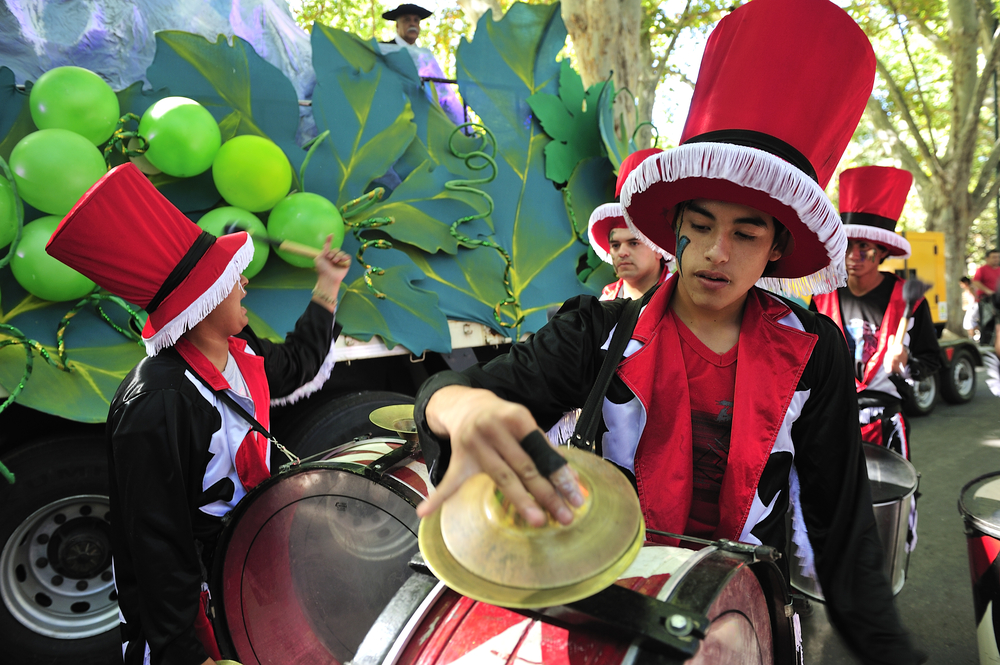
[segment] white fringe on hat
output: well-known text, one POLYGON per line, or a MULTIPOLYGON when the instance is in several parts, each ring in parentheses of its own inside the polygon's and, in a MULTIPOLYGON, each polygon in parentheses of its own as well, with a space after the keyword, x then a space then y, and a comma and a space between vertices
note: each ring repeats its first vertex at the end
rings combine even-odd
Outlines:
MULTIPOLYGON (((746 188, 761 191, 796 211, 808 230, 818 237, 825 248, 828 260, 827 266, 812 274, 797 278, 762 277, 757 283, 759 287, 785 295, 798 296, 831 292, 846 284, 847 275, 844 263, 847 241, 839 215, 821 187, 802 171, 774 155, 758 149, 722 143, 697 143, 684 145, 652 156, 643 161, 630 175, 621 192, 621 202, 627 224, 646 245, 657 248, 636 226, 628 212, 632 197, 640 194, 659 182, 673 182, 690 178, 723 179, 746 188)), ((788 229, 794 236, 796 228, 788 229)))
POLYGON ((270 406, 280 406, 293 404, 309 396, 322 388, 330 376, 335 363, 334 352, 334 348, 336 337, 331 342, 330 348, 327 355, 314 378, 301 386, 291 393, 282 397, 272 398, 270 402, 270 406))
POLYGON ((893 257, 905 259, 911 257, 911 246, 906 238, 894 232, 874 226, 859 224, 844 224, 843 229, 848 239, 863 239, 895 249, 903 254, 893 253, 893 257))
POLYGON ((212 286, 193 302, 179 315, 167 323, 149 339, 144 339, 147 356, 155 356, 158 352, 175 344, 183 334, 195 326, 224 301, 229 295, 240 276, 252 260, 254 252, 253 240, 248 234, 245 243, 234 255, 225 269, 212 286))
MULTIPOLYGON (((612 257, 600 245, 594 234, 594 227, 599 222, 611 218, 619 218, 626 219, 620 202, 604 203, 593 210, 588 225, 588 233, 591 246, 598 257, 608 264, 613 264, 612 257)), ((651 248, 655 253, 668 262, 673 261, 673 255, 652 243, 643 236, 642 241, 651 248)), ((610 238, 603 239, 610 245, 610 238)))
MULTIPOLYGON (((599 258, 603 261, 610 264, 613 263, 611 256, 599 243, 594 234, 594 226, 599 222, 611 218, 620 217, 624 220, 621 204, 617 203, 606 203, 595 208, 590 217, 588 225, 588 233, 591 246, 599 258)), ((608 241, 607 237, 604 241, 608 241)))

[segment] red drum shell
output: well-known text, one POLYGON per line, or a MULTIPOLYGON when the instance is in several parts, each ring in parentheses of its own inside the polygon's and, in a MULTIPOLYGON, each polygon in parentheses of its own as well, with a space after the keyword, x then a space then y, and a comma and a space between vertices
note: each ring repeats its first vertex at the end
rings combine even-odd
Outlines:
POLYGON ((978 643, 981 663, 1000 663, 1000 472, 994 472, 977 478, 964 486, 960 495, 958 507, 965 523, 978 643))
POLYGON ((217 608, 216 635, 224 652, 244 664, 295 663, 299 665, 342 663, 349 661, 381 611, 409 576, 408 562, 418 550, 415 505, 426 496, 429 479, 422 459, 412 457, 381 475, 372 469, 378 459, 407 443, 398 438, 375 438, 339 447, 324 461, 299 465, 262 483, 237 505, 221 537, 214 564, 213 593, 217 608))
MULTIPOLYGON (((508 610, 472 600, 438 585, 412 616, 402 616, 389 606, 372 629, 355 662, 363 664, 433 665, 507 663, 538 663, 544 665, 609 665, 630 662, 638 651, 627 636, 619 638, 578 628, 567 629, 508 610), (365 647, 397 636, 391 649, 372 658, 365 647)), ((693 659, 665 659, 658 662, 696 665, 793 664, 799 661, 791 620, 785 616, 786 590, 779 570, 772 564, 752 564, 748 557, 708 548, 695 552, 678 548, 648 545, 617 584, 707 615, 713 621, 707 635, 693 659)))

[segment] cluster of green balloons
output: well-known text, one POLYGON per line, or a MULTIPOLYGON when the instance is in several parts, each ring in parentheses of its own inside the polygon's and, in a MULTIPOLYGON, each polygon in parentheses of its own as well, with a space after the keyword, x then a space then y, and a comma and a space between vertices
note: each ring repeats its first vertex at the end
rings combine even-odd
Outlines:
MULTIPOLYGON (((25 225, 21 239, 11 259, 11 268, 15 278, 30 293, 45 300, 62 301, 82 298, 94 288, 93 282, 45 253, 44 247, 60 220, 89 188, 106 173, 106 164, 98 146, 106 142, 115 130, 120 116, 119 100, 110 86, 96 74, 83 68, 67 66, 53 69, 42 75, 31 89, 28 102, 31 117, 37 129, 20 140, 11 151, 9 162, 17 195, 27 203, 48 215, 25 225)), ((17 235, 17 202, 11 182, 0 177, 0 248, 8 246, 17 235)))

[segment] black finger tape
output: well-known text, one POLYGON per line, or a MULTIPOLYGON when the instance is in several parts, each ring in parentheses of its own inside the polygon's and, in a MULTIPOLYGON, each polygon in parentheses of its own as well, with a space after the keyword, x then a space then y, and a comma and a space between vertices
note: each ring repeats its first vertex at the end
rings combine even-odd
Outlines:
POLYGON ((534 430, 521 440, 520 444, 533 461, 540 474, 547 477, 555 472, 567 463, 566 459, 553 448, 540 430, 534 430))

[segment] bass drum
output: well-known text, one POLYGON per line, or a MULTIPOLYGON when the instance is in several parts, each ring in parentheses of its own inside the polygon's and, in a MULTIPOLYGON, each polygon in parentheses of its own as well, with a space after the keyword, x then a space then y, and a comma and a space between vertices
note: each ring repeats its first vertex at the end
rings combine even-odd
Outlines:
POLYGON ((980 661, 983 665, 1000 663, 1000 472, 994 472, 975 479, 964 486, 961 492, 958 506, 964 522, 972 584, 974 605, 980 661))
POLYGON ((246 665, 347 663, 376 619, 409 575, 408 562, 418 550, 415 505, 428 495, 429 477, 414 443, 386 437, 353 442, 333 450, 324 461, 303 464, 266 480, 239 503, 223 532, 215 555, 212 593, 216 610, 213 623, 222 653, 246 665))
MULTIPOLYGON (((630 636, 617 637, 580 628, 565 629, 547 621, 463 597, 427 575, 413 574, 379 618, 359 649, 352 665, 447 665, 453 663, 513 663, 615 665, 642 661, 650 654, 636 646, 630 636)), ((654 662, 696 665, 793 665, 802 661, 798 629, 786 609, 791 605, 782 575, 773 563, 755 563, 747 556, 707 547, 699 551, 647 544, 617 584, 709 617, 711 624, 695 655, 690 659, 662 657, 654 662)))

